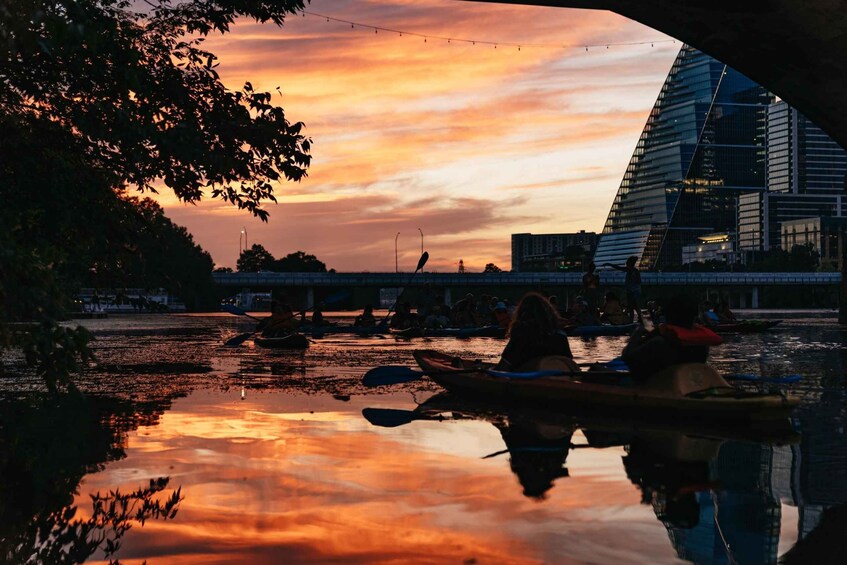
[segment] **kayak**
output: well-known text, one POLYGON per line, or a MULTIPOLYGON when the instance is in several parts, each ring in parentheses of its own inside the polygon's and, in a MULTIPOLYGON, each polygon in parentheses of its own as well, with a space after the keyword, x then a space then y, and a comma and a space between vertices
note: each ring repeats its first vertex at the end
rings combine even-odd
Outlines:
POLYGON ((628 373, 608 370, 580 371, 568 358, 548 357, 538 359, 536 371, 555 369, 568 373, 563 375, 522 378, 519 373, 511 376, 506 373, 490 371, 492 365, 466 361, 432 350, 414 351, 415 360, 431 379, 448 390, 471 397, 523 402, 557 408, 586 406, 617 411, 633 411, 655 416, 689 417, 734 420, 763 420, 786 418, 799 403, 799 399, 778 393, 748 392, 730 385, 711 368, 703 364, 681 364, 657 373, 643 382, 635 382, 628 373))
POLYGON ((580 326, 566 328, 565 331, 569 336, 583 336, 587 337, 594 336, 613 336, 630 335, 640 325, 636 323, 631 324, 615 325, 606 324, 602 325, 580 326))
POLYGON ((277 349, 305 349, 309 347, 309 340, 301 334, 297 333, 292 333, 287 335, 278 337, 253 337, 254 344, 259 347, 277 349))
POLYGON ((758 333, 767 331, 781 323, 782 320, 737 320, 739 321, 728 323, 720 323, 714 326, 710 328, 717 333, 758 333))
POLYGON ((400 330, 391 330, 391 334, 396 336, 405 338, 422 337, 456 337, 460 338, 485 337, 501 338, 505 337, 505 329, 495 325, 490 326, 459 328, 421 328, 417 327, 400 330))

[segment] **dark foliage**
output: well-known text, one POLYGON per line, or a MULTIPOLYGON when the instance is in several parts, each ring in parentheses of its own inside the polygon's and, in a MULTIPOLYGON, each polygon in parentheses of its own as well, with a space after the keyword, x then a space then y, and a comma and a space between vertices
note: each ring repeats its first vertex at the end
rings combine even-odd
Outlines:
POLYGON ((483 273, 499 273, 503 270, 493 263, 487 263, 484 268, 483 273))
POLYGON ((273 262, 272 270, 279 272, 308 272, 312 273, 319 272, 327 272, 326 265, 315 256, 301 251, 297 251, 273 262))
POLYGON ((268 216, 261 203, 274 200, 272 184, 282 179, 301 180, 310 162, 310 141, 301 134, 303 123, 289 123, 282 108, 271 104, 271 93, 255 91, 249 82, 237 91, 227 90, 218 78, 216 56, 201 47, 206 34, 226 31, 238 15, 282 25, 284 17, 304 7, 302 0, 252 1, 205 0, 180 3, 158 2, 146 15, 131 11, 131 3, 120 0, 24 0, 4 4, 0 12, 0 116, 49 120, 74 136, 83 149, 84 166, 110 171, 117 182, 152 191, 154 182, 160 179, 185 202, 198 201, 205 190, 264 219, 268 216))
MULTIPOLYGON (((303 0, 208 0, 131 2, 127 0, 22 0, 0 3, 0 196, 4 201, 0 215, 0 348, 53 339, 81 346, 65 352, 65 357, 86 359, 84 335, 58 329, 54 321, 67 306, 72 292, 85 280, 101 285, 165 286, 192 307, 207 301, 211 261, 183 229, 172 224, 153 202, 125 197, 124 189, 152 190, 162 182, 185 202, 198 202, 205 191, 265 220, 268 215, 261 204, 274 200, 274 185, 281 180, 301 180, 310 162, 310 140, 302 134, 303 123, 290 123, 268 92, 257 92, 249 82, 237 90, 228 90, 219 79, 215 54, 201 48, 206 34, 227 32, 237 16, 282 25, 285 17, 305 8, 303 0), (39 320, 35 330, 11 329, 9 321, 39 320)), ((35 357, 51 349, 35 347, 34 365, 61 370, 72 365, 64 360, 35 357)))
POLYGON ((249 272, 270 271, 275 261, 273 255, 269 252, 260 244, 253 244, 250 249, 242 251, 237 261, 236 267, 239 272, 249 272))
POLYGON ((327 272, 326 265, 315 256, 301 251, 296 251, 276 260, 273 255, 260 244, 253 244, 250 249, 242 251, 237 262, 237 271, 242 272, 257 272, 261 271, 282 272, 327 272))
POLYGON ((805 245, 794 245, 790 251, 779 249, 770 251, 767 255, 749 266, 748 270, 752 272, 812 272, 817 270, 820 258, 819 254, 811 244, 805 245))

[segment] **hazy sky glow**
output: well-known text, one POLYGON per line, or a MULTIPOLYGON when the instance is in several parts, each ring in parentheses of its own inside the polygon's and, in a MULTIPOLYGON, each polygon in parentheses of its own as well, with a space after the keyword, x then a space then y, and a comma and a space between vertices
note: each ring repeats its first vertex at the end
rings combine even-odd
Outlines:
MULTIPOLYGON (((341 271, 391 271, 394 267, 394 235, 399 232, 400 270, 412 270, 420 254, 420 228, 431 257, 428 269, 453 272, 460 257, 473 272, 489 261, 510 268, 510 233, 600 230, 639 134, 680 43, 584 50, 476 45, 384 33, 309 16, 290 18, 283 29, 241 21, 230 35, 211 37, 205 45, 219 56, 221 77, 233 89, 250 80, 257 89, 282 92, 281 102, 290 121, 303 121, 313 144, 313 163, 303 183, 284 183, 277 188, 278 205, 269 204, 270 220, 267 225, 224 203, 208 199, 198 206, 183 206, 164 190, 158 198, 171 218, 188 229, 220 266, 235 266, 240 230, 246 226, 249 243, 261 243, 278 257, 302 249, 341 271)), ((661 33, 607 12, 489 4, 446 0, 313 0, 306 10, 360 23, 424 34, 513 43, 593 44, 666 39, 661 33)))

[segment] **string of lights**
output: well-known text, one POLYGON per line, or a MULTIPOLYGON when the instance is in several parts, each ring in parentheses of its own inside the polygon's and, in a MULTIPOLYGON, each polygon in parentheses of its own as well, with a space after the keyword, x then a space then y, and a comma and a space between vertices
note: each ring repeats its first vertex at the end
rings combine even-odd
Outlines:
POLYGON ((340 23, 350 25, 352 29, 359 28, 373 30, 376 35, 380 32, 421 38, 426 42, 430 40, 488 46, 517 48, 519 51, 523 48, 576 49, 588 50, 616 47, 643 46, 648 45, 653 47, 657 44, 676 43, 676 39, 663 39, 627 42, 617 42, 582 44, 528 43, 502 42, 454 37, 420 33, 385 27, 371 25, 304 10, 303 17, 310 16, 324 19, 328 22, 340 23))

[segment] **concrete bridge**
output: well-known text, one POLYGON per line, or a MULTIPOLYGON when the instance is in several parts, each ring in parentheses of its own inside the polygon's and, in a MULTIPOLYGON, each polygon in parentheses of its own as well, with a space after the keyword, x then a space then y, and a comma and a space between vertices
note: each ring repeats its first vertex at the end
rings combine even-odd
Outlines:
MULTIPOLYGON (((216 284, 236 290, 269 291, 300 297, 299 301, 311 305, 328 295, 343 289, 352 290, 352 299, 346 306, 359 307, 368 302, 378 304, 380 289, 396 290, 408 287, 411 296, 425 283, 443 292, 447 303, 467 292, 491 294, 515 299, 532 290, 550 294, 561 295, 563 299, 577 295, 582 289, 582 272, 544 273, 419 273, 413 277, 410 273, 261 273, 213 273, 216 284)), ((784 289, 797 289, 792 293, 802 301, 796 305, 805 307, 820 306, 835 307, 841 278, 841 273, 721 273, 642 272, 642 284, 646 298, 663 296, 670 292, 687 292, 704 296, 715 294, 729 297, 735 307, 748 307, 773 306, 773 300, 761 300, 762 295, 774 296, 779 293, 786 294, 784 289)), ((604 290, 615 290, 622 292, 624 273, 613 271, 601 271, 601 285, 604 290)))
POLYGON ((609 10, 675 37, 729 65, 770 90, 803 113, 843 146, 847 148, 847 116, 842 103, 847 99, 847 17, 847 0, 511 0, 474 0, 484 2, 609 10))

